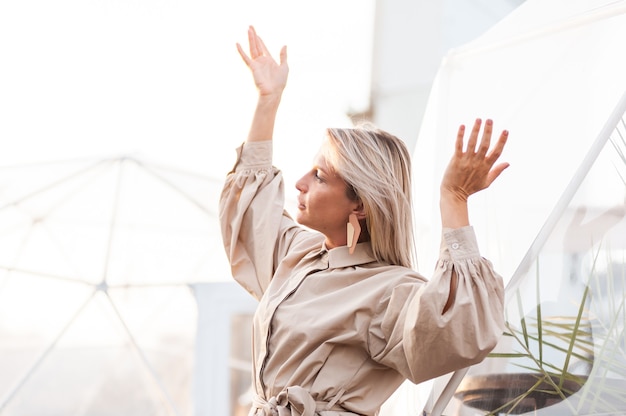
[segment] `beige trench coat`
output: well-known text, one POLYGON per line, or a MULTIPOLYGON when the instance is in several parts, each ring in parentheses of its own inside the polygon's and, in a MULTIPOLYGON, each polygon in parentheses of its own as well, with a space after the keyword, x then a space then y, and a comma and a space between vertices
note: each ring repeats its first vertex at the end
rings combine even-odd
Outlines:
POLYGON ((294 222, 284 210, 284 192, 281 172, 272 166, 272 142, 248 142, 238 149, 236 168, 228 175, 220 201, 220 219, 225 247, 235 279, 260 302, 253 323, 253 378, 256 395, 250 414, 259 416, 376 415, 384 402, 405 379, 418 383, 479 362, 492 350, 503 331, 503 283, 488 260, 480 257, 472 227, 444 231, 439 262, 430 281, 411 269, 377 262, 373 257, 369 243, 360 243, 351 256, 345 246, 326 251, 323 235, 303 229, 294 222), (458 276, 458 287, 453 306, 442 314, 448 296, 453 267, 458 276))

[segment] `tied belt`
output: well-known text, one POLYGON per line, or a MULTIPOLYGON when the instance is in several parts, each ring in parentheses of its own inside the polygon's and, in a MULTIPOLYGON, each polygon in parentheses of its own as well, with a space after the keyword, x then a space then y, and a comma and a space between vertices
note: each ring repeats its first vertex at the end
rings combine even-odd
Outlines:
POLYGON ((358 416, 357 414, 346 411, 340 407, 335 405, 336 401, 343 395, 343 390, 330 402, 323 402, 315 401, 308 391, 299 386, 290 386, 277 395, 267 400, 258 395, 255 396, 249 416, 314 416, 318 415, 337 416, 358 416))

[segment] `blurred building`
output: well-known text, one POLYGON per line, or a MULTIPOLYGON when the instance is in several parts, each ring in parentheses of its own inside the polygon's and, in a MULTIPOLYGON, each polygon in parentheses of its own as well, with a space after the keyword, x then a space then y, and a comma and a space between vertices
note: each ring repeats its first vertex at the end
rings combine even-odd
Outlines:
POLYGON ((363 113, 351 115, 354 121, 366 119, 402 138, 412 151, 416 143, 432 84, 443 58, 450 50, 462 45, 482 34, 523 2, 523 0, 444 0, 440 1, 378 0, 376 4, 373 50, 370 108, 363 113))

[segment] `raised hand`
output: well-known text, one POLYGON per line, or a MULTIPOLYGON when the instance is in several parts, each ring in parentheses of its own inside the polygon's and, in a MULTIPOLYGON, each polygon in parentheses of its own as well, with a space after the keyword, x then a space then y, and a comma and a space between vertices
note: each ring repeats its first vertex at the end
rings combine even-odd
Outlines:
POLYGON ((441 185, 441 193, 453 195, 458 200, 467 201, 469 196, 490 186, 493 181, 508 167, 508 163, 503 163, 493 166, 501 154, 508 137, 508 133, 505 129, 501 134, 494 148, 490 150, 490 145, 493 126, 492 119, 486 121, 478 148, 476 148, 481 126, 481 119, 476 119, 465 149, 464 144, 465 127, 461 125, 458 131, 454 154, 447 167, 441 185))
POLYGON ((287 62, 287 55, 286 46, 283 46, 280 52, 279 63, 274 60, 268 50, 263 41, 257 34, 254 27, 250 26, 248 30, 248 36, 250 55, 247 55, 239 43, 237 43, 237 49, 242 58, 251 71, 260 96, 280 96, 286 85, 289 70, 287 62))

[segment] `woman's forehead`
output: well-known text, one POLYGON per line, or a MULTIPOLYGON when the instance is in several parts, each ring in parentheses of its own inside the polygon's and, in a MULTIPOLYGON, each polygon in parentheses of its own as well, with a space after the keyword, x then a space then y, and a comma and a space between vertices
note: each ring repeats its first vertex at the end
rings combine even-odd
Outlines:
POLYGON ((331 145, 328 140, 322 141, 322 143, 314 159, 316 163, 324 164, 324 166, 330 167, 334 166, 333 165, 330 159, 329 161, 329 156, 332 155, 332 149, 331 145))
POLYGON ((332 165, 331 165, 322 151, 319 151, 314 158, 313 162, 315 166, 319 168, 328 172, 335 172, 335 170, 332 165))

